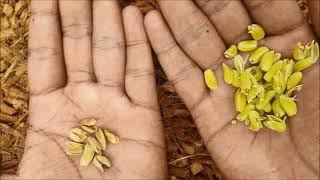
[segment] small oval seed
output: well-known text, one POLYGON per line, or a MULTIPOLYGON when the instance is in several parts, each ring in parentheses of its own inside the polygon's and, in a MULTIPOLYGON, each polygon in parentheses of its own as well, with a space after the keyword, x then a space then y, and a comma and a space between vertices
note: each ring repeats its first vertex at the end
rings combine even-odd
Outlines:
POLYGON ((111 167, 111 161, 105 156, 102 155, 98 155, 96 156, 98 161, 103 165, 109 168, 111 167))
POLYGON ((72 155, 81 155, 83 152, 84 148, 84 144, 74 142, 70 141, 67 141, 66 144, 68 149, 67 150, 67 154, 72 155))
POLYGON ((262 71, 266 72, 269 71, 269 70, 272 66, 274 59, 273 61, 275 54, 275 52, 273 51, 268 51, 268 52, 264 54, 262 58, 261 57, 260 65, 259 65, 262 71))
POLYGON ((99 168, 97 169, 100 170, 102 172, 104 172, 104 169, 100 162, 97 160, 97 156, 96 155, 93 159, 93 165, 94 163, 95 167, 99 168))
POLYGON ((228 58, 232 58, 238 54, 237 46, 235 45, 231 45, 224 53, 225 57, 228 58))
POLYGON ((113 144, 118 144, 120 142, 120 138, 118 136, 111 132, 106 130, 104 130, 104 134, 105 134, 109 142, 113 144))
POLYGON ((80 166, 88 166, 88 165, 92 160, 94 156, 94 151, 93 147, 89 144, 86 144, 84 150, 84 151, 81 158, 80 162, 80 166))
POLYGON ((300 72, 296 72, 294 73, 288 78, 287 85, 287 89, 290 89, 298 85, 302 79, 302 73, 300 72))
POLYGON ((214 90, 218 88, 217 80, 215 75, 213 71, 214 70, 208 69, 204 72, 204 74, 205 82, 208 88, 212 90, 214 90))
POLYGON ((101 128, 97 128, 97 130, 95 134, 97 139, 101 145, 103 150, 106 150, 107 143, 105 135, 102 129, 101 128))
POLYGON ((251 34, 252 38, 256 40, 260 40, 264 38, 265 37, 265 33, 263 28, 260 25, 256 24, 251 24, 253 25, 249 25, 248 28, 248 33, 251 34))
POLYGON ((263 46, 264 47, 260 47, 255 50, 250 56, 249 58, 249 62, 252 64, 256 64, 259 63, 264 54, 268 52, 270 50, 267 47, 263 46))
POLYGON ((80 120, 80 125, 89 126, 94 126, 96 124, 96 120, 94 119, 84 119, 80 120))
POLYGON ((256 40, 246 40, 239 42, 237 46, 239 48, 237 49, 243 52, 247 52, 254 51, 258 46, 258 41, 256 40))
POLYGON ((92 137, 88 137, 88 139, 87 139, 89 143, 92 147, 96 153, 101 154, 102 152, 102 147, 98 140, 96 138, 92 137))
POLYGON ((224 63, 222 64, 223 68, 224 80, 227 84, 232 84, 233 78, 233 73, 231 69, 225 64, 224 63))
POLYGON ((96 127, 92 126, 86 126, 82 125, 80 126, 81 128, 82 129, 86 132, 90 134, 95 132, 96 131, 96 127))
POLYGON ((280 102, 283 108, 287 114, 287 115, 291 117, 292 116, 294 116, 297 112, 297 106, 293 99, 284 95, 283 95, 281 96, 280 97, 280 102))

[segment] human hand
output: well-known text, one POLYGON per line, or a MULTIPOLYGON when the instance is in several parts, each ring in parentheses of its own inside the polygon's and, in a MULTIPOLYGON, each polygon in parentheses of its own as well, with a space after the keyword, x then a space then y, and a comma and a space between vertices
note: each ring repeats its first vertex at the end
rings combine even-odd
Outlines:
MULTIPOLYGON (((83 0, 79 1, 55 0, 46 1, 32 0, 32 7, 33 14, 30 26, 29 55, 30 109, 29 126, 26 142, 25 151, 17 173, 17 178, 26 179, 106 179, 164 179, 167 171, 165 146, 162 129, 162 123, 157 100, 156 88, 151 50, 143 26, 143 17, 138 8, 131 6, 124 9, 122 14, 117 0, 99 1, 83 0), (79 165, 80 158, 67 155, 65 143, 70 129, 78 125, 79 120, 84 118, 96 118, 98 126, 115 132, 120 138, 120 143, 116 145, 109 145, 105 154, 112 160, 112 167, 104 173, 99 172, 92 164, 85 168, 79 165), (62 28, 60 28, 60 15, 62 28)), ((12 177, 4 176, 5 180, 12 177)))
POLYGON ((281 52, 283 57, 290 57, 297 42, 307 43, 315 38, 309 26, 303 17, 295 0, 275 1, 263 0, 247 1, 218 1, 196 0, 196 5, 192 0, 180 1, 172 1, 160 0, 159 4, 164 17, 170 27, 170 31, 158 11, 150 11, 145 18, 145 27, 153 48, 157 54, 161 65, 167 76, 190 111, 205 143, 214 161, 226 178, 235 179, 316 179, 319 175, 319 63, 304 71, 303 90, 297 94, 299 111, 297 115, 289 121, 287 132, 280 134, 265 128, 258 133, 251 132, 241 123, 232 125, 230 121, 235 118, 236 114, 234 107, 234 89, 223 81, 223 75, 220 64, 225 61, 223 54, 227 46, 240 40, 250 39, 246 27, 254 22, 263 26, 268 36, 260 43, 276 51, 281 52), (215 69, 219 84, 219 88, 214 91, 209 91, 204 84, 203 70, 210 68, 215 69))

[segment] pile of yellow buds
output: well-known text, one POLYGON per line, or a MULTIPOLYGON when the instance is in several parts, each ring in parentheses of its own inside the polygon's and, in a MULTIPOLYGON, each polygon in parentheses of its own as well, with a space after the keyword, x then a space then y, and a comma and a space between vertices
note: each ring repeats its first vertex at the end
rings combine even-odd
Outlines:
MULTIPOLYGON (((258 47, 258 41, 264 38, 265 33, 262 27, 256 24, 253 24, 247 27, 253 39, 239 42, 237 45, 232 45, 226 50, 224 54, 226 58, 233 58, 235 69, 232 69, 225 64, 222 64, 224 77, 224 81, 237 89, 235 95, 235 108, 238 113, 236 120, 231 121, 234 123, 238 121, 243 122, 248 126, 250 130, 257 132, 264 126, 278 132, 284 132, 286 129, 286 120, 288 116, 291 117, 297 114, 297 109, 295 91, 300 91, 303 85, 299 85, 302 79, 302 71, 309 67, 317 61, 319 57, 319 44, 313 41, 304 46, 299 42, 297 43, 293 53, 293 59, 281 59, 281 54, 271 50, 267 47, 258 47), (244 52, 253 52, 245 60, 238 54, 238 50, 244 52), (247 60, 251 63, 250 68, 244 68, 247 60)), ((209 69, 204 72, 206 85, 213 90, 218 88, 217 82, 213 71, 209 69)))

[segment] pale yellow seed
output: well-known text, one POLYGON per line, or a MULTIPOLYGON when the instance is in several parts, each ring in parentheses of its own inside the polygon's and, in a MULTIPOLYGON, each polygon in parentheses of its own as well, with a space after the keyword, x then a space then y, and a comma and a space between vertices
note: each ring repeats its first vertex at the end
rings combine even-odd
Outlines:
POLYGON ((93 164, 94 164, 96 168, 98 168, 99 171, 104 172, 104 169, 100 162, 98 161, 96 155, 93 159, 93 164))
POLYGON ((84 148, 84 144, 74 142, 70 141, 68 141, 66 142, 67 148, 67 154, 72 155, 81 155, 83 152, 84 148))
POLYGON ((101 154, 102 152, 102 147, 98 140, 96 138, 92 137, 88 137, 88 139, 87 139, 89 143, 97 154, 101 154))
POLYGON ((97 130, 95 134, 97 139, 100 143, 102 147, 103 150, 106 150, 107 143, 105 135, 102 129, 101 128, 97 128, 97 130))
POLYGON ((94 151, 93 147, 89 144, 86 144, 84 150, 84 151, 80 160, 80 165, 83 166, 88 166, 88 165, 92 160, 94 156, 94 151))
POLYGON ((218 87, 218 85, 216 77, 214 71, 210 69, 207 69, 204 73, 205 82, 208 88, 212 90, 216 90, 218 87))
POLYGON ((13 11, 14 11, 12 7, 8 4, 4 4, 2 11, 6 16, 11 17, 13 15, 13 11))
POLYGON ((104 130, 104 134, 105 134, 109 142, 113 144, 118 144, 120 142, 120 138, 118 136, 111 132, 106 130, 104 130))
POLYGON ((232 58, 237 55, 238 51, 237 50, 237 46, 235 45, 231 45, 224 53, 225 57, 228 58, 232 58))
POLYGON ((69 133, 69 138, 74 141, 77 142, 84 142, 87 138, 87 133, 85 132, 79 128, 72 128, 69 133))
POLYGON ((112 166, 111 162, 106 156, 100 155, 98 155, 96 156, 98 161, 104 166, 105 166, 109 168, 112 166))
POLYGON ((80 120, 80 125, 88 126, 92 126, 96 125, 96 120, 94 119, 84 119, 80 120))
POLYGON ((82 129, 88 133, 90 133, 90 134, 95 132, 96 131, 96 127, 90 126, 86 126, 82 125, 80 126, 81 128, 82 129))

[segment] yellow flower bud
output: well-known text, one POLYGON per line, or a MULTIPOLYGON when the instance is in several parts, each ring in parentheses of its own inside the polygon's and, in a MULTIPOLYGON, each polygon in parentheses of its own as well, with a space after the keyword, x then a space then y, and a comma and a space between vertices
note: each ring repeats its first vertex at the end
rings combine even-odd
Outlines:
POLYGON ((218 88, 218 85, 216 77, 214 71, 210 69, 207 69, 204 73, 205 82, 208 88, 212 90, 214 90, 218 88))
POLYGON ((225 64, 224 63, 222 64, 223 68, 224 80, 227 84, 232 84, 233 78, 233 73, 231 69, 225 64))
POLYGON ((262 78, 263 76, 263 73, 259 67, 258 66, 254 66, 249 68, 245 71, 248 71, 254 78, 258 83, 262 78))
POLYGON ((232 58, 238 54, 237 46, 235 45, 231 45, 224 53, 225 57, 228 58, 232 58))
POLYGON ((310 51, 311 55, 310 53, 311 62, 314 64, 319 58, 319 45, 320 44, 316 43, 315 44, 311 46, 311 53, 310 51))
POLYGON ((241 55, 238 55, 234 57, 234 65, 235 67, 238 72, 243 72, 245 69, 245 63, 241 55))
POLYGON ((283 133, 286 129, 286 125, 285 121, 278 118, 274 116, 270 115, 267 115, 268 119, 267 120, 263 122, 266 127, 270 129, 274 130, 281 133, 282 131, 283 133))
POLYGON ((293 66, 293 72, 303 71, 304 70, 312 65, 311 57, 304 59, 296 62, 293 66))
POLYGON ((258 46, 258 41, 256 40, 246 40, 239 42, 237 47, 239 48, 237 49, 243 52, 247 52, 254 51, 258 46))
POLYGON ((260 64, 261 71, 262 69, 265 72, 269 71, 269 70, 272 66, 274 60, 273 60, 275 56, 275 52, 274 51, 270 51, 266 53, 265 53, 261 59, 260 64))
POLYGON ((302 79, 302 73, 300 72, 295 72, 295 73, 291 75, 288 79, 287 84, 287 89, 290 89, 298 85, 302 79))
POLYGON ((262 127, 262 124, 260 120, 260 116, 258 112, 256 111, 250 111, 249 114, 249 119, 250 123, 249 125, 249 129, 255 132, 259 131, 262 127))
POLYGON ((252 65, 253 64, 259 63, 264 54, 268 52, 270 50, 266 47, 265 46, 257 48, 251 55, 250 54, 249 61, 252 65))
POLYGON ((235 95, 235 103, 236 111, 241 112, 245 109, 246 105, 246 95, 240 92, 240 90, 237 90, 236 94, 235 95))
POLYGON ((280 102, 283 108, 287 114, 287 115, 291 117, 292 116, 296 114, 297 112, 297 106, 293 99, 284 95, 281 95, 280 98, 280 102))
POLYGON ((272 110, 275 116, 280 117, 282 117, 286 114, 284 110, 281 105, 279 98, 276 98, 272 103, 272 110))
POLYGON ((264 79, 269 82, 273 79, 273 77, 277 71, 280 71, 278 70, 282 69, 283 63, 283 61, 279 61, 274 64, 272 66, 269 70, 264 76, 264 79))
POLYGON ((240 75, 239 74, 236 70, 232 70, 233 76, 232 86, 238 88, 240 87, 240 75))
POLYGON ((304 52, 304 46, 302 46, 301 42, 298 42, 295 47, 294 49, 293 56, 295 60, 302 60, 306 58, 306 54, 304 52))
POLYGON ((253 25, 249 25, 248 28, 248 33, 251 34, 252 38, 256 40, 260 40, 264 38, 265 37, 265 33, 263 28, 260 25, 256 24, 251 24, 253 25))

